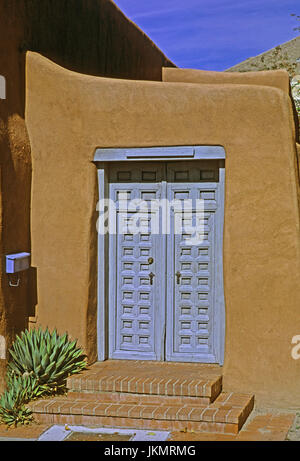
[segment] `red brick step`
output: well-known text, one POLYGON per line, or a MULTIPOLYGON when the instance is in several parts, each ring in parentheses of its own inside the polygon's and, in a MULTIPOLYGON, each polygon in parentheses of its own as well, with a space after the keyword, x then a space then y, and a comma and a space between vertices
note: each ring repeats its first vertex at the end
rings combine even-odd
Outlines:
POLYGON ((68 378, 67 385, 69 391, 67 396, 40 400, 29 404, 37 421, 50 424, 84 424, 110 427, 154 429, 177 431, 185 430, 197 432, 213 432, 237 434, 253 408, 255 398, 251 395, 222 392, 222 375, 220 366, 194 363, 176 363, 133 361, 107 361, 94 364, 81 374, 68 378))
POLYGON ((94 399, 86 399, 83 393, 80 398, 64 397, 59 397, 51 399, 44 399, 34 402, 29 405, 34 414, 35 419, 40 422, 52 424, 81 424, 98 425, 110 427, 128 427, 150 429, 156 429, 177 431, 184 430, 199 432, 204 431, 237 434, 253 408, 254 399, 251 395, 231 393, 221 393, 217 399, 209 405, 199 404, 159 404, 155 401, 146 403, 122 402, 116 403, 107 395, 106 401, 99 401, 96 395, 94 399))
POLYGON ((79 393, 116 393, 118 400, 118 394, 155 395, 175 397, 196 397, 204 404, 213 402, 220 393, 222 388, 222 375, 220 372, 221 368, 214 365, 206 365, 190 363, 174 363, 135 361, 109 361, 95 364, 87 371, 79 375, 75 375, 67 380, 67 386, 71 391, 79 393))

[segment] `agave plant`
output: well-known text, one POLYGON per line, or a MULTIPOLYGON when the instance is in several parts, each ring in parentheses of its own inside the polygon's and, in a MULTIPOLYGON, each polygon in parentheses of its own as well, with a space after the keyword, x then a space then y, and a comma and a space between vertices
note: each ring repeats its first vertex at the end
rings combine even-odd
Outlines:
POLYGON ((6 388, 9 390, 14 390, 15 395, 18 395, 19 400, 25 403, 30 401, 41 397, 48 394, 50 389, 45 385, 40 385, 37 378, 33 374, 29 374, 25 373, 21 376, 9 371, 8 372, 6 378, 6 388))
POLYGON ((44 396, 66 391, 66 380, 68 376, 79 372, 86 368, 86 358, 81 349, 76 347, 77 341, 70 342, 67 333, 62 336, 58 335, 56 329, 51 334, 47 328, 44 332, 40 328, 36 330, 26 330, 17 336, 10 350, 11 359, 8 365, 6 381, 7 389, 0 398, 0 421, 8 425, 29 424, 32 420, 32 412, 24 405, 31 400, 44 396))
POLYGON ((28 376, 24 378, 20 377, 9 377, 9 387, 0 398, 0 420, 9 426, 13 425, 28 424, 32 421, 32 414, 31 410, 25 407, 25 403, 31 398, 31 390, 34 389, 34 393, 36 393, 36 384, 35 379, 28 376))
POLYGON ((12 377, 25 376, 30 376, 36 378, 36 383, 45 393, 47 389, 50 393, 62 391, 65 387, 67 377, 71 375, 79 372, 86 368, 86 357, 81 349, 76 347, 77 341, 69 341, 67 332, 60 337, 55 329, 51 334, 48 329, 44 331, 40 329, 26 330, 19 336, 17 335, 12 347, 9 351, 12 359, 8 364, 8 372, 12 377))

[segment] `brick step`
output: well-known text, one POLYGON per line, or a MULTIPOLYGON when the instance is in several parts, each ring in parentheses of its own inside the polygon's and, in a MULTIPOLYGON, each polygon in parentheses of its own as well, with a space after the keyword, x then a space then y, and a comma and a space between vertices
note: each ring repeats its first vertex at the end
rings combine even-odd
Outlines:
POLYGON ((109 427, 117 427, 170 430, 176 431, 185 430, 199 432, 203 431, 236 434, 240 430, 254 406, 254 396, 245 394, 227 393, 222 392, 214 402, 208 405, 200 404, 168 404, 164 403, 158 404, 153 402, 136 404, 132 402, 127 403, 123 402, 115 403, 111 401, 99 401, 97 396, 93 399, 64 397, 58 397, 50 399, 42 399, 29 404, 36 420, 42 423, 57 424, 77 424, 99 425, 109 427))
POLYGON ((185 397, 194 397, 201 398, 203 404, 209 403, 214 401, 220 393, 222 389, 222 376, 220 372, 220 367, 187 363, 182 364, 174 363, 146 362, 110 361, 93 364, 90 369, 78 375, 75 375, 67 379, 67 386, 70 391, 83 393, 87 392, 100 393, 122 393, 185 397))
POLYGON ((66 397, 72 400, 79 399, 89 401, 93 401, 97 400, 98 403, 106 402, 123 404, 125 403, 138 405, 143 404, 149 405, 147 404, 159 405, 163 404, 172 405, 202 405, 206 406, 211 403, 210 398, 183 396, 176 396, 149 394, 143 394, 115 392, 102 392, 84 391, 80 392, 69 390, 66 397))

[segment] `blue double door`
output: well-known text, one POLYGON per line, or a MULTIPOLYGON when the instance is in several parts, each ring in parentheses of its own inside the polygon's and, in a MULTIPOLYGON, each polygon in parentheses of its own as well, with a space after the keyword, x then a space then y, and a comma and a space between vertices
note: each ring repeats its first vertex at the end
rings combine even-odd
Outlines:
POLYGON ((219 161, 195 161, 191 162, 131 162, 109 167, 109 196, 115 206, 111 215, 109 239, 109 294, 108 298, 109 320, 108 324, 109 346, 109 358, 122 359, 219 363, 222 355, 222 329, 224 320, 219 310, 218 295, 222 281, 218 275, 222 250, 223 188, 220 179, 219 161))

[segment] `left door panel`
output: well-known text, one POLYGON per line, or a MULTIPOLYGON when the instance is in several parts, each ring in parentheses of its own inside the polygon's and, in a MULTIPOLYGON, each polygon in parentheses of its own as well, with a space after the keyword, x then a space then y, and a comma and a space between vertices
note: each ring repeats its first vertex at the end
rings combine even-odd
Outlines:
POLYGON ((153 164, 130 164, 130 168, 120 165, 110 168, 110 198, 114 204, 114 211, 112 215, 114 232, 109 234, 109 357, 116 359, 154 360, 163 360, 164 348, 163 340, 164 336, 164 326, 165 260, 164 256, 165 248, 165 242, 159 232, 161 217, 161 209, 154 204, 162 198, 163 165, 153 164))

